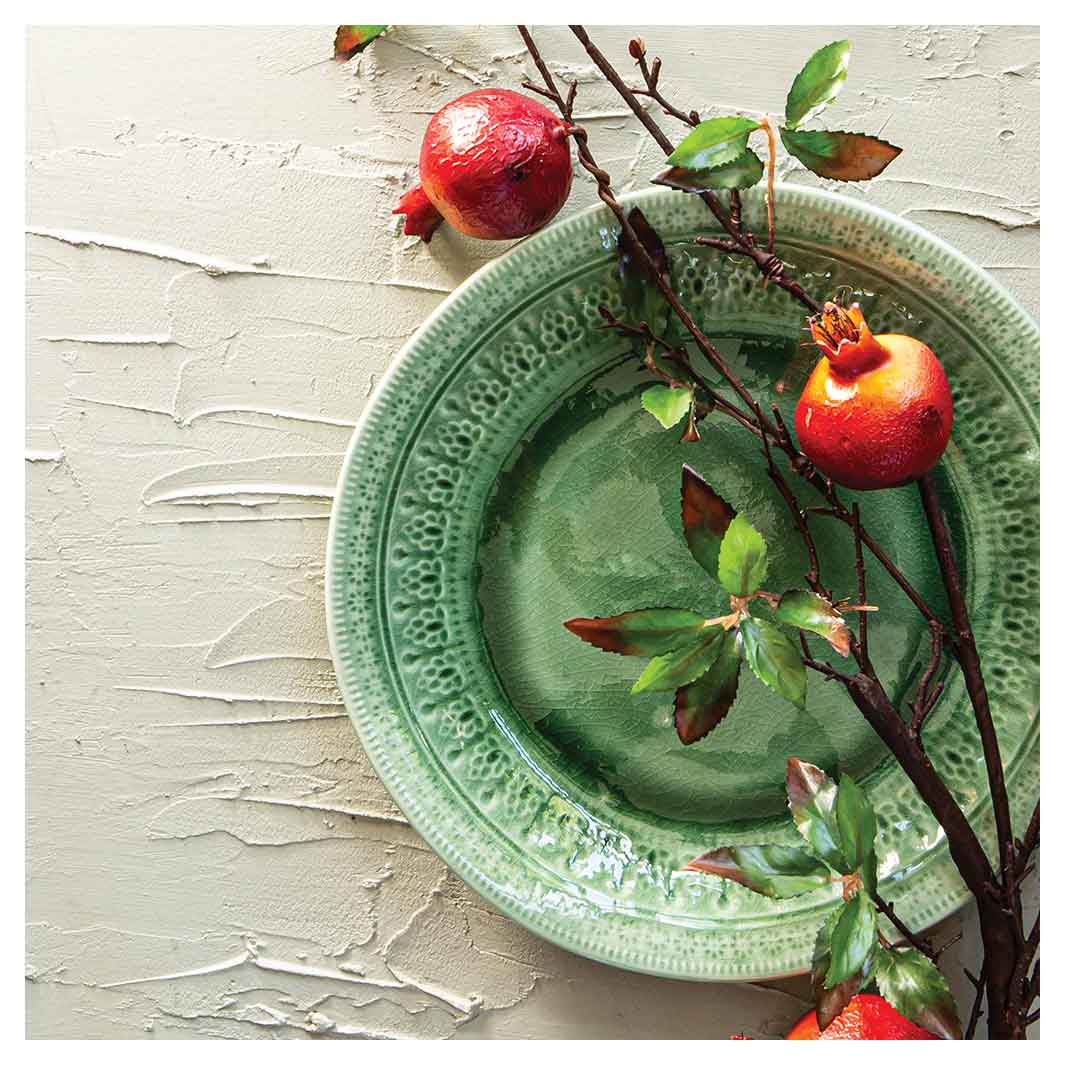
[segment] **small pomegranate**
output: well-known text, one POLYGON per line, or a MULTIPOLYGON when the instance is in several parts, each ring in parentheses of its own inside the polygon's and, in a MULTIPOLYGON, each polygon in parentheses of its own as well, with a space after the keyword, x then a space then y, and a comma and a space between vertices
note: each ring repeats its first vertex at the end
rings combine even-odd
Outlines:
POLYGON ((939 1038, 913 1023, 899 1013, 879 994, 858 994, 848 1004, 841 1013, 823 1032, 819 1029, 815 1011, 811 1011, 802 1017, 786 1036, 786 1040, 933 1040, 939 1038))
POLYGON ((812 336, 825 355, 811 373, 796 408, 795 427, 801 447, 817 468, 838 484, 854 489, 871 490, 904 485, 932 469, 945 449, 953 424, 953 406, 948 380, 940 362, 930 348, 914 338, 899 334, 872 335, 857 302, 847 310, 827 302, 821 314, 809 320, 812 336))
POLYGON ((519 93, 498 89, 482 89, 464 95, 446 104, 431 118, 423 140, 419 162, 420 184, 406 193, 393 213, 406 215, 404 232, 429 241, 434 230, 445 220, 463 233, 483 239, 514 239, 537 231, 555 216, 566 200, 570 190, 572 170, 567 126, 541 103, 519 93))

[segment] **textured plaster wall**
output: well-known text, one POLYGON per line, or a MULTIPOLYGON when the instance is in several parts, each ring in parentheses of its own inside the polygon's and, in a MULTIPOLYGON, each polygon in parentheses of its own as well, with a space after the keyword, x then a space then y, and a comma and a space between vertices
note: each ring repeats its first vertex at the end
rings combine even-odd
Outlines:
MULTIPOLYGON (((46 31, 31 32, 28 47, 28 757, 28 1031, 35 1036, 176 1037, 669 1037, 781 1032, 799 1012, 802 981, 766 986, 680 984, 614 971, 553 948, 500 917, 458 881, 405 823, 369 767, 342 710, 329 660, 323 610, 323 557, 332 486, 352 427, 390 359, 442 297, 503 246, 470 242, 445 229, 429 247, 401 235, 390 208, 415 175, 420 135, 430 114, 451 97, 480 85, 517 86, 531 65, 513 28, 401 28, 346 67, 330 62, 331 28, 78 30, 78 48, 54 49, 46 31)), ((851 79, 835 112, 842 126, 882 134, 907 149, 887 174, 867 187, 845 190, 926 225, 988 268, 1034 311, 1038 293, 1038 36, 1033 28, 866 27, 848 31, 855 45, 851 79)), ((697 107, 779 111, 793 70, 836 29, 648 29, 674 97, 697 107), (706 61, 713 54, 746 53, 753 61, 730 68, 706 61)), ((659 165, 659 155, 564 30, 541 31, 544 53, 580 86, 580 116, 621 188, 639 188, 659 165)), ((592 184, 578 174, 568 213, 594 201, 592 184)), ((628 34, 608 29, 596 37, 621 62, 628 34)))

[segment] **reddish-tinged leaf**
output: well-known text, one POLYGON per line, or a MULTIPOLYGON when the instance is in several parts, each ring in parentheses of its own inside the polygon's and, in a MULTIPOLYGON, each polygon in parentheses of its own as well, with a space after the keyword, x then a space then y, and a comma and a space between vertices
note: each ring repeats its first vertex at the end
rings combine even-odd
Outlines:
POLYGON ((810 170, 823 177, 841 181, 855 181, 866 180, 876 176, 901 153, 902 149, 872 136, 838 131, 792 130, 781 128, 780 133, 782 141, 788 152, 810 170))
POLYGON ((845 657, 849 655, 851 637, 842 616, 827 599, 807 590, 792 590, 783 594, 777 606, 778 617, 783 622, 815 633, 826 639, 838 653, 845 657))
POLYGON ((823 1031, 835 1020, 860 989, 863 979, 863 972, 856 973, 830 988, 825 988, 825 980, 831 963, 831 937, 843 909, 841 905, 830 914, 816 936, 811 967, 811 986, 819 1029, 823 1031))
POLYGON ((715 663, 701 677, 677 690, 674 703, 674 722, 678 737, 683 745, 689 745, 705 737, 723 720, 734 702, 738 686, 741 650, 741 637, 737 629, 726 633, 715 663))
POLYGON ((344 62, 348 60, 365 49, 370 42, 387 31, 388 25, 351 25, 349 26, 338 26, 334 43, 334 58, 339 61, 344 62))
POLYGON ((575 618, 564 623, 565 627, 583 640, 603 650, 626 655, 654 657, 679 648, 695 640, 705 628, 706 619, 703 615, 687 610, 671 608, 649 608, 603 618, 575 618))
MULTIPOLYGON (((668 277, 669 273, 667 253, 660 236, 639 207, 633 207, 628 214, 628 221, 636 237, 647 252, 658 274, 668 277)), ((644 267, 642 260, 638 257, 626 231, 623 230, 619 237, 619 247, 620 267, 623 277, 632 274, 653 285, 655 280, 644 267)))
POLYGON ((713 189, 739 189, 751 187, 760 181, 764 172, 764 164, 748 147, 738 158, 712 169, 694 170, 673 166, 666 168, 651 179, 652 183, 681 191, 697 193, 713 189))
POLYGON ((688 863, 682 871, 697 871, 736 881, 750 890, 774 898, 785 898, 809 892, 828 884, 831 879, 831 871, 806 851, 800 848, 775 845, 748 845, 719 848, 708 852, 688 863))
POLYGON ((692 555, 715 580, 718 576, 718 558, 721 541, 735 516, 733 508, 723 499, 690 466, 684 465, 682 477, 682 505, 681 516, 685 537, 692 555))
POLYGON ((618 239, 618 263, 622 286, 622 295, 626 307, 638 321, 643 321, 657 333, 664 331, 670 310, 656 283, 657 274, 669 279, 669 264, 665 246, 660 236, 639 208, 634 206, 629 212, 627 218, 635 237, 647 253, 653 266, 653 272, 646 268, 627 232, 623 230, 618 239))
POLYGON ((840 834, 836 816, 837 786, 823 771, 816 766, 794 757, 788 759, 786 777, 788 803, 796 826, 819 858, 841 873, 848 874, 854 871, 843 855, 840 834))

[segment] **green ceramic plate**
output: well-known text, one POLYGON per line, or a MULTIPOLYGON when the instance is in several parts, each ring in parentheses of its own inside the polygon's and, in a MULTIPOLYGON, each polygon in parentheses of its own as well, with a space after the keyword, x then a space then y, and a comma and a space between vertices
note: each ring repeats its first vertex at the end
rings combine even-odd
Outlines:
MULTIPOLYGON (((447 299, 396 358, 354 435, 334 504, 327 575, 330 634, 339 683, 356 728, 381 778, 411 822, 455 871, 502 911, 557 944, 612 965, 687 979, 760 979, 807 969, 814 936, 834 898, 831 890, 770 902, 733 883, 676 870, 710 845, 796 840, 783 800, 783 771, 789 754, 858 776, 871 791, 879 817, 882 892, 920 929, 956 909, 966 896, 933 819, 837 686, 811 682, 808 708, 798 712, 746 674, 730 716, 707 740, 684 749, 671 730, 670 695, 628 694, 642 662, 602 653, 563 631, 563 620, 664 603, 714 611, 722 597, 685 550, 679 527, 680 464, 690 462, 765 534, 771 546, 770 588, 800 585, 804 553, 750 443, 731 422, 708 422, 699 444, 681 444, 640 409, 641 376, 626 343, 599 330, 598 303, 620 310, 612 215, 595 208, 550 227, 484 268, 447 299)), ((782 254, 818 298, 850 285, 877 330, 914 333, 933 345, 951 376, 957 413, 954 436, 939 475, 964 570, 1018 820, 1026 819, 1037 792, 1037 329, 1007 293, 965 258, 921 229, 850 199, 787 186, 779 192, 778 239, 782 254)), ((802 381, 813 352, 802 345, 803 313, 782 292, 762 289, 750 266, 689 243, 709 222, 697 198, 657 190, 634 196, 668 242, 679 292, 758 397, 773 399, 778 379, 802 381)), ((981 751, 957 674, 926 729, 931 756, 984 834, 990 831, 981 751)), ((915 487, 862 496, 863 519, 929 601, 943 603, 915 487)), ((911 694, 926 647, 916 613, 874 567, 869 597, 882 608, 870 624, 875 663, 899 705, 911 694)), ((825 528, 828 583, 839 596, 851 591, 851 545, 843 529, 825 528)), ((759 194, 747 198, 748 222, 763 225, 759 194)))

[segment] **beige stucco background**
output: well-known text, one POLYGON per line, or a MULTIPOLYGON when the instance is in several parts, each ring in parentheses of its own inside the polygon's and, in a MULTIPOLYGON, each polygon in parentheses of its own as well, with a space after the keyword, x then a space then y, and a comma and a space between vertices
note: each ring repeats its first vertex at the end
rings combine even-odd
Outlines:
MULTIPOLYGON (((803 981, 761 986, 682 984, 610 970, 552 947, 501 917, 456 879, 407 825, 370 769, 342 709, 329 660, 323 609, 323 559, 332 488, 353 425, 390 359, 444 295, 505 246, 467 241, 446 229, 428 246, 404 236, 390 209, 415 176, 420 137, 429 116, 448 99, 482 84, 516 87, 532 68, 513 27, 401 27, 347 66, 331 62, 332 28, 77 30, 75 47, 56 48, 54 31, 30 31, 28 46, 28 862, 28 1031, 36 1037, 706 1037, 783 1032, 802 1008, 803 981)), ((842 127, 882 134, 906 150, 881 179, 843 192, 894 210, 946 238, 1038 310, 1038 30, 1003 27, 728 28, 641 29, 665 64, 664 85, 689 107, 779 112, 792 74, 815 47, 846 32, 855 43, 849 82, 834 112, 842 127)), ((640 188, 661 163, 657 151, 562 28, 536 34, 553 66, 580 83, 579 114, 620 189, 640 188)), ((624 29, 595 32, 609 56, 627 65, 624 29)), ((951 952, 951 980, 966 998, 959 966, 976 948, 969 937, 951 952)), ((593 202, 593 185, 579 174, 566 214, 593 202)))

